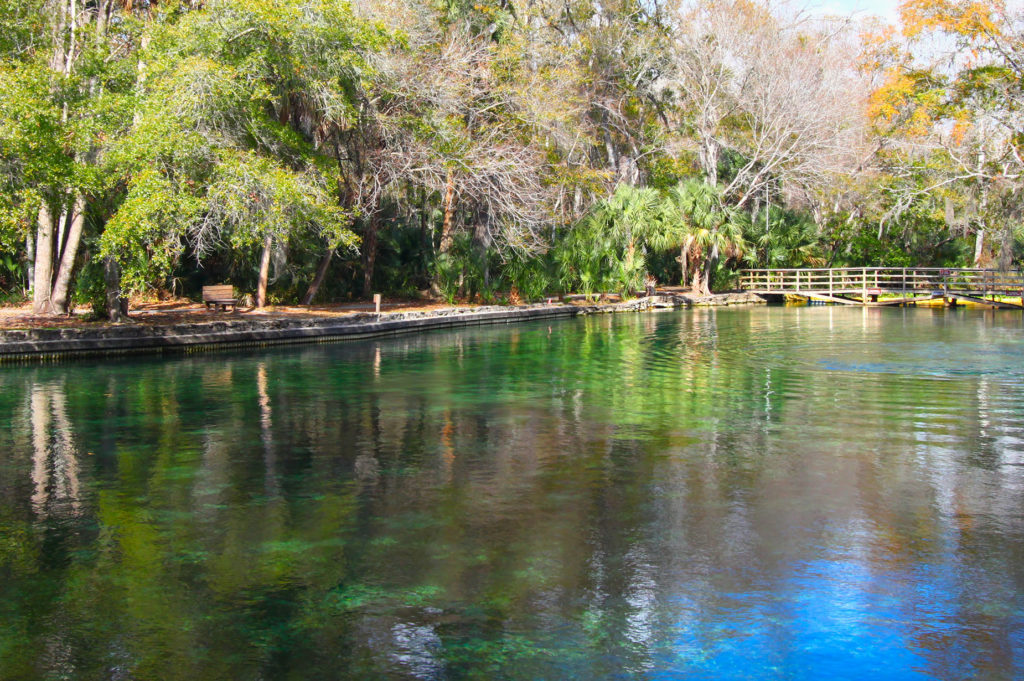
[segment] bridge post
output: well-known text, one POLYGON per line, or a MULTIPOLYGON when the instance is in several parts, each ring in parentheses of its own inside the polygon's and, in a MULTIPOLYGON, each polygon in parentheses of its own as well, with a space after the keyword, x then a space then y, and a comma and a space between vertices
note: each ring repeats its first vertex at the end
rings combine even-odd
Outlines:
POLYGON ((862 270, 862 304, 867 304, 867 269, 865 266, 862 270))
POLYGON ((834 270, 831 268, 829 268, 829 296, 833 298, 833 278, 834 270))

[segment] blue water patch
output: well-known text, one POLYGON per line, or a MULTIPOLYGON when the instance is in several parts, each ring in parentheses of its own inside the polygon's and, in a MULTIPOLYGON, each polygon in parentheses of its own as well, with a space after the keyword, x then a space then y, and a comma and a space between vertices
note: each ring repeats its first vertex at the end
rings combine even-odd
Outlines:
MULTIPOLYGON (((933 581, 930 575, 906 575, 879 573, 877 568, 852 560, 823 560, 793 566, 792 576, 768 593, 732 594, 733 607, 718 608, 712 618, 716 623, 714 636, 700 635, 684 622, 675 623, 675 630, 687 633, 673 641, 674 650, 658 659, 655 679, 711 679, 730 680, 772 678, 800 680, 847 679, 922 679, 941 678, 929 670, 929 658, 919 652, 922 637, 942 637, 952 632, 955 607, 948 590, 953 580, 933 581), (905 590, 915 591, 914 606, 908 609, 905 590), (922 582, 907 584, 922 576, 922 582)), ((942 678, 952 678, 947 669, 942 678)))

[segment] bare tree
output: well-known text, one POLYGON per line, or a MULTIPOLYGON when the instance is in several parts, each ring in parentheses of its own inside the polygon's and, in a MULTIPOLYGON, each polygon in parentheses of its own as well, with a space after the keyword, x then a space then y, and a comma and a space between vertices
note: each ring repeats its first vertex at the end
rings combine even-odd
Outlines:
POLYGON ((857 68, 855 37, 848 22, 828 21, 807 16, 779 4, 755 4, 725 0, 677 5, 673 48, 675 69, 664 85, 678 92, 678 129, 691 140, 707 183, 718 183, 722 150, 732 151, 735 165, 722 192, 737 205, 744 206, 754 197, 777 185, 794 198, 854 167, 866 144, 865 107, 869 92, 867 80, 857 68))

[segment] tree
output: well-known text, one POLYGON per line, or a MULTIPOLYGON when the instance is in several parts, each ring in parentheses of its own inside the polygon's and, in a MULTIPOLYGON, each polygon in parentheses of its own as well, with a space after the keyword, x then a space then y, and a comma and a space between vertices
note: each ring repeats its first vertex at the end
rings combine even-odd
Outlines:
POLYGON ((237 250, 260 250, 257 303, 265 304, 271 250, 295 237, 324 239, 332 251, 341 246, 355 246, 355 236, 349 229, 353 207, 331 197, 327 154, 322 154, 325 121, 353 113, 358 103, 346 86, 358 78, 365 54, 384 38, 377 28, 355 17, 345 2, 242 3, 224 0, 157 32, 149 44, 150 71, 138 116, 118 150, 128 182, 124 203, 104 235, 103 253, 118 257, 126 272, 127 284, 142 289, 155 274, 168 273, 187 243, 198 258, 226 245, 237 250))
POLYGON ((86 220, 89 197, 102 191, 102 175, 99 168, 105 130, 116 128, 126 111, 124 95, 129 85, 115 44, 122 36, 111 34, 112 16, 124 11, 112 2, 80 3, 76 0, 53 0, 24 4, 13 13, 21 19, 0 64, 0 83, 9 95, 0 106, 0 132, 9 162, 6 169, 6 219, 20 223, 21 230, 29 234, 34 308, 37 313, 67 313, 70 291, 86 220))
POLYGON ((739 259, 744 249, 743 229, 746 222, 744 214, 735 207, 725 204, 720 189, 698 180, 690 180, 675 187, 668 194, 668 208, 674 228, 666 232, 658 244, 677 246, 681 249, 680 258, 683 287, 691 280, 693 290, 705 295, 710 295, 711 279, 715 268, 723 255, 727 259, 739 259))
POLYGON ((597 203, 589 215, 573 228, 556 253, 563 285, 569 287, 579 285, 587 295, 599 290, 614 289, 626 294, 642 289, 646 267, 645 252, 648 240, 658 232, 663 218, 662 198, 656 190, 623 184, 618 186, 611 196, 597 203))
POLYGON ((873 94, 870 113, 881 138, 879 164, 889 178, 885 188, 891 206, 879 221, 879 238, 888 224, 908 214, 928 212, 936 222, 945 222, 952 238, 974 235, 973 264, 979 267, 994 262, 1008 268, 1020 241, 1022 158, 1021 154, 1022 98, 1020 87, 1024 57, 1022 18, 998 2, 962 2, 911 0, 901 5, 902 35, 892 35, 884 42, 886 58, 878 61, 884 77, 873 94), (924 59, 918 46, 934 45, 937 36, 943 48, 924 59))
POLYGON ((775 187, 796 198, 857 164, 865 135, 859 103, 867 96, 866 82, 853 64, 855 49, 849 24, 813 19, 779 5, 716 0, 679 5, 676 9, 678 27, 672 45, 673 69, 664 86, 676 91, 678 131, 696 147, 699 167, 709 185, 724 181, 723 194, 736 205, 743 206, 775 187), (723 167, 725 153, 731 153, 736 162, 724 177, 723 167))

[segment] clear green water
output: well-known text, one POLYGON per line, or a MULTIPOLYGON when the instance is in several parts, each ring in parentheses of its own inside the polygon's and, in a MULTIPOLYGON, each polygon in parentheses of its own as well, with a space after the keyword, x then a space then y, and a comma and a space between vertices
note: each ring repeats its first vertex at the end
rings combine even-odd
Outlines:
POLYGON ((126 679, 605 678, 704 679, 1024 678, 1024 326, 1020 313, 826 308, 750 308, 627 315, 439 332, 387 340, 174 359, 138 359, 0 369, 0 679, 126 679))

